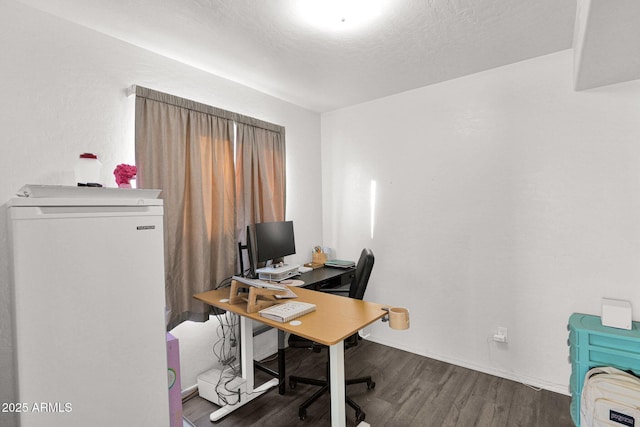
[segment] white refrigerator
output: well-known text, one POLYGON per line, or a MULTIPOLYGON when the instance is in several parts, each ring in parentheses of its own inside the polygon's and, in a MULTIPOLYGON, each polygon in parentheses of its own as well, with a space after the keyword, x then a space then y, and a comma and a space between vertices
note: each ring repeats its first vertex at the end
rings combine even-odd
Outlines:
POLYGON ((121 190, 127 193, 86 189, 85 197, 52 197, 21 197, 10 200, 7 205, 11 260, 14 325, 13 343, 17 366, 18 410, 21 427, 46 426, 169 426, 169 414, 166 347, 162 200, 138 198, 137 190, 121 190))

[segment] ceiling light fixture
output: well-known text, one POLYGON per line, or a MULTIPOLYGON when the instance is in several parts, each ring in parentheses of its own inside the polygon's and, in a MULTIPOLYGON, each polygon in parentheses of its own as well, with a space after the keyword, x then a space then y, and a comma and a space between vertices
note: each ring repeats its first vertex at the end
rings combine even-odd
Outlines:
POLYGON ((381 0, 298 0, 298 11, 302 18, 311 24, 317 27, 336 31, 357 29, 357 28, 381 15, 381 0))

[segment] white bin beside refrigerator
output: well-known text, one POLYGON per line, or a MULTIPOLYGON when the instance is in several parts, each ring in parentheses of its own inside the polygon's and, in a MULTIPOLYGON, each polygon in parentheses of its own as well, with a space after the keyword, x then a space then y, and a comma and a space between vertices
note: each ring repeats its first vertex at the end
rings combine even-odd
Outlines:
POLYGON ((7 205, 12 259, 14 314, 14 349, 16 356, 19 403, 27 405, 20 415, 21 427, 44 426, 169 426, 165 317, 163 233, 163 207, 160 199, 130 199, 34 198, 13 198, 7 205))

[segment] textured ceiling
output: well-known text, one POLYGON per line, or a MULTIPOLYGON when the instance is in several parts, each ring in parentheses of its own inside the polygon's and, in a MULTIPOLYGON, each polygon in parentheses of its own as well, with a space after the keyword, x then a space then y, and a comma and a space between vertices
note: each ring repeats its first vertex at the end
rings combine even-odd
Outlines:
POLYGON ((379 18, 356 29, 325 30, 309 25, 299 13, 299 3, 310 0, 18 0, 23 3, 266 93, 315 111, 324 112, 562 50, 571 49, 577 0, 382 0, 379 18))

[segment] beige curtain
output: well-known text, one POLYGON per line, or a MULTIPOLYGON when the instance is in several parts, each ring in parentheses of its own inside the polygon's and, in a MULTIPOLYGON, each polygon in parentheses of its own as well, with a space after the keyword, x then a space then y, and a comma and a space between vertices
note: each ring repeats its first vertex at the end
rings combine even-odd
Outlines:
POLYGON ((164 201, 165 239, 165 288, 167 305, 170 310, 169 329, 185 320, 204 320, 211 308, 193 298, 194 294, 212 289, 224 279, 234 274, 236 262, 234 168, 233 121, 195 110, 193 103, 169 95, 148 91, 136 97, 136 163, 138 167, 138 187, 161 189, 164 201))
POLYGON ((286 192, 285 181, 286 160, 285 156, 284 133, 245 124, 237 124, 236 157, 236 176, 237 212, 238 224, 242 227, 248 224, 260 222, 281 221, 285 219, 286 192))
MULTIPOLYGON (((236 131, 236 188, 237 224, 239 228, 236 233, 239 242, 246 243, 246 225, 261 222, 281 221, 285 219, 286 196, 285 179, 285 156, 284 129, 267 129, 248 124, 238 123, 236 131)), ((249 266, 248 253, 242 252, 243 266, 249 266)))
POLYGON ((285 148, 284 127, 141 87, 136 87, 136 164, 138 168, 137 187, 162 189, 165 217, 165 283, 167 306, 171 311, 168 329, 172 328, 184 320, 206 320, 210 308, 192 298, 194 294, 212 289, 237 272, 238 242, 244 242, 244 231, 249 223, 285 220, 285 148), (236 161, 234 166, 234 123, 237 127, 236 161))

